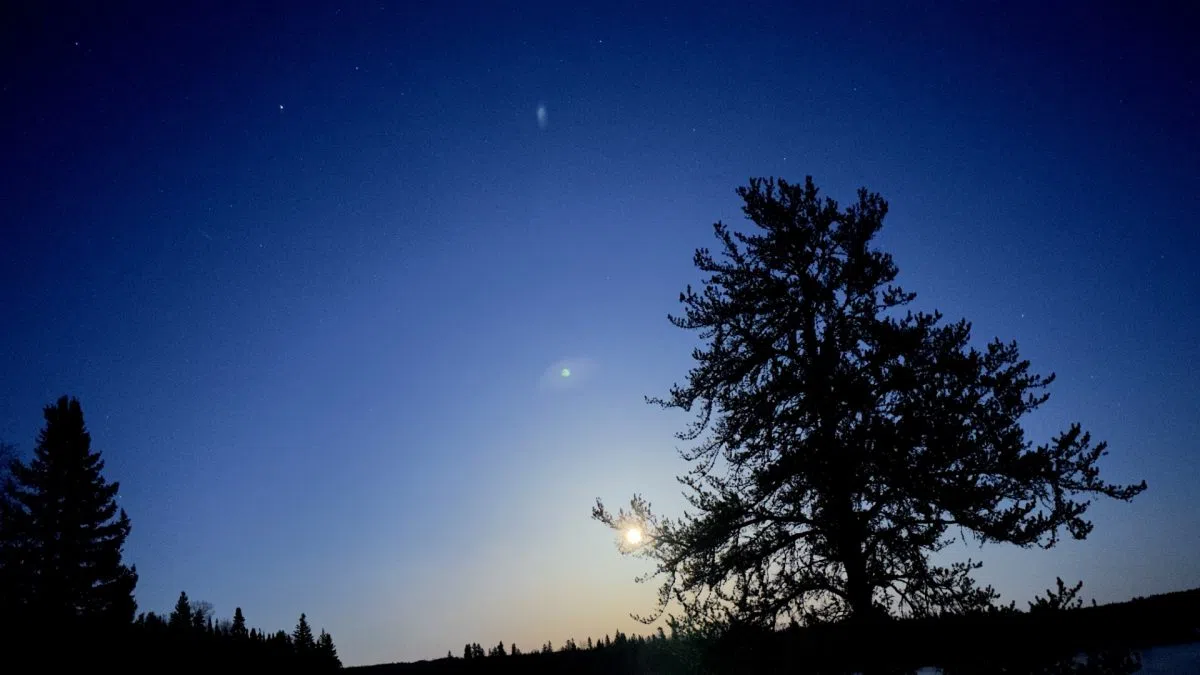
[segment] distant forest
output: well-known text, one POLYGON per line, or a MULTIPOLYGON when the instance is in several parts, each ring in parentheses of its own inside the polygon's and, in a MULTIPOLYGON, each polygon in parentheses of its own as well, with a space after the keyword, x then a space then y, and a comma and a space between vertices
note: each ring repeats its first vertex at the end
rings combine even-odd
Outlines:
POLYGON ((193 603, 183 591, 170 616, 162 617, 152 612, 139 615, 134 624, 135 652, 143 663, 151 664, 186 654, 189 663, 195 666, 213 668, 283 668, 308 672, 320 672, 339 669, 341 664, 331 635, 323 630, 315 636, 304 613, 291 633, 281 630, 271 633, 248 627, 240 606, 236 608, 232 619, 214 620, 208 603, 193 603))

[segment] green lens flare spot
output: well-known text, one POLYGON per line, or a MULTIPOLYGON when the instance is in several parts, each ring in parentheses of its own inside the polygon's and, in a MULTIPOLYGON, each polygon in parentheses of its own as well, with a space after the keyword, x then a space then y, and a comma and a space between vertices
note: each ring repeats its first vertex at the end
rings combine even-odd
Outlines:
POLYGON ((560 373, 562 378, 567 378, 571 376, 571 372, 569 368, 563 368, 560 373))

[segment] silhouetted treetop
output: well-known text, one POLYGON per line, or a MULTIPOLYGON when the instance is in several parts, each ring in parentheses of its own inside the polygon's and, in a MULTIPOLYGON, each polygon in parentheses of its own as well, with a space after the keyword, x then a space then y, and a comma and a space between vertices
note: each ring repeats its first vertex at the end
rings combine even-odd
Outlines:
POLYGON ((235 609, 231 627, 231 634, 236 637, 247 637, 246 622, 240 606, 235 609))
POLYGON ((659 612, 675 600, 692 620, 770 625, 854 616, 861 619, 891 613, 918 616, 984 607, 996 597, 991 588, 977 588, 970 575, 979 564, 969 560, 944 567, 931 563, 930 554, 946 547, 950 528, 961 529, 982 541, 1051 547, 1065 531, 1080 540, 1093 528, 1085 516, 1093 496, 1130 500, 1146 486, 1110 484, 1100 478, 1098 461, 1107 451, 1076 423, 1040 446, 1028 441, 1019 420, 1045 403, 1054 375, 1037 375, 1012 342, 992 341, 981 348, 973 347, 969 322, 944 323, 941 314, 905 310, 916 296, 894 283, 899 272, 891 256, 873 247, 889 207, 882 197, 863 189, 847 208, 820 196, 810 177, 802 184, 758 178, 738 190, 752 227, 743 233, 716 222, 717 253, 697 249, 693 264, 706 275, 700 291, 689 286, 680 296, 683 312, 668 319, 703 339, 686 380, 654 403, 696 413, 695 422, 678 435, 693 444, 681 453, 692 469, 681 478, 691 509, 681 519, 658 518, 638 495, 628 510, 610 514, 599 500, 592 516, 617 529, 636 523, 646 539, 635 551, 655 561, 661 579, 659 612))
POLYGON ((316 644, 317 662, 323 669, 337 669, 342 667, 341 662, 331 636, 329 633, 322 629, 316 644))
POLYGON ((169 623, 173 628, 178 629, 190 628, 193 624, 192 609, 192 605, 185 591, 181 591, 179 598, 169 618, 169 623))
POLYGON ((292 635, 292 643, 298 652, 306 652, 315 649, 315 639, 312 631, 307 621, 306 615, 302 613, 299 618, 297 625, 292 635))

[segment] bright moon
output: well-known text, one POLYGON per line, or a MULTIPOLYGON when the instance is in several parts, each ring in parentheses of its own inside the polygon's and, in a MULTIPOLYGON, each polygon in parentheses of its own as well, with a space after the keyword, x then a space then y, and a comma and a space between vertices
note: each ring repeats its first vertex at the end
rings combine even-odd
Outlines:
POLYGON ((642 540, 642 531, 636 527, 627 529, 625 533, 625 538, 628 543, 634 545, 639 544, 642 540))

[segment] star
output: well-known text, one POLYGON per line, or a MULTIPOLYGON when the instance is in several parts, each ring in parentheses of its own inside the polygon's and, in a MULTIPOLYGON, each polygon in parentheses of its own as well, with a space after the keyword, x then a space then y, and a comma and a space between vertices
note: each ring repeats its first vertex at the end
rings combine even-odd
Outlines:
POLYGON ((280 104, 279 106, 279 110, 282 111, 283 111, 284 107, 284 105, 280 104))

